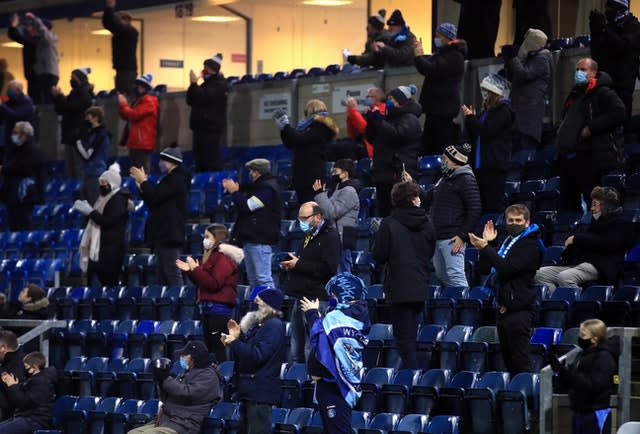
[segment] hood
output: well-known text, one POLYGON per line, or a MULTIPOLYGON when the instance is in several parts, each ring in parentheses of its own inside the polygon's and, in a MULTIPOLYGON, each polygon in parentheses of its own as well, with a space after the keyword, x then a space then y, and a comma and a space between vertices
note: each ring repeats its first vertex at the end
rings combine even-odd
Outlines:
POLYGON ((393 118, 401 116, 407 113, 415 115, 416 117, 420 117, 422 114, 422 108, 419 103, 412 99, 409 99, 405 105, 398 107, 392 107, 387 110, 387 115, 389 118, 393 118))
POLYGON ((112 135, 108 129, 104 125, 100 125, 93 129, 93 131, 95 134, 106 135, 109 137, 113 136, 112 135))
POLYGON ((539 50, 543 48, 546 44, 548 38, 546 34, 541 30, 532 28, 527 31, 524 39, 521 46, 518 51, 518 57, 524 60, 530 52, 539 50))
POLYGON ((35 302, 29 302, 22 305, 22 310, 28 312, 33 312, 48 308, 49 304, 49 300, 47 298, 43 298, 35 302))
POLYGON ((597 84, 596 83, 596 87, 600 87, 605 86, 609 87, 612 85, 613 81, 610 75, 607 73, 603 71, 599 71, 596 75, 595 79, 597 84))
POLYGON ((338 190, 348 186, 349 186, 353 187, 358 193, 362 188, 362 184, 360 180, 358 179, 350 179, 346 181, 339 184, 338 183, 337 190, 338 190))
POLYGON ((244 257, 244 253, 242 249, 236 246, 227 243, 223 243, 218 246, 218 251, 228 257, 237 265, 241 263, 244 257))
POLYGON ((337 136, 339 133, 339 127, 337 123, 331 117, 324 115, 315 115, 314 118, 314 122, 317 122, 322 124, 332 131, 334 136, 337 136))
POLYGON ((594 78, 593 78, 587 83, 586 88, 582 86, 575 85, 572 91, 573 94, 580 94, 583 92, 587 94, 596 88, 601 87, 610 87, 613 81, 610 75, 603 71, 599 71, 594 78))
POLYGON ((363 333, 368 334, 370 329, 371 325, 368 308, 368 305, 366 301, 361 300, 354 303, 343 309, 340 309, 344 314, 357 320, 363 323, 363 333))
POLYGON ((413 207, 409 208, 396 208, 392 210, 391 215, 394 218, 404 226, 413 231, 422 230, 428 222, 429 218, 425 209, 417 207, 413 207))
POLYGON ((475 176, 472 169, 471 168, 468 164, 466 164, 455 169, 451 175, 449 177, 451 178, 465 174, 469 174, 475 177, 475 176))

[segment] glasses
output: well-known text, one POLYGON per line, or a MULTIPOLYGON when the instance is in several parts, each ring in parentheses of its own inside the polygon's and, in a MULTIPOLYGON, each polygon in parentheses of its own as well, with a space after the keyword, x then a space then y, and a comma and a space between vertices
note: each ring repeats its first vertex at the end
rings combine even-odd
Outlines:
POLYGON ((319 213, 313 213, 313 214, 306 216, 299 216, 298 219, 302 221, 303 220, 307 220, 312 217, 318 214, 319 213))

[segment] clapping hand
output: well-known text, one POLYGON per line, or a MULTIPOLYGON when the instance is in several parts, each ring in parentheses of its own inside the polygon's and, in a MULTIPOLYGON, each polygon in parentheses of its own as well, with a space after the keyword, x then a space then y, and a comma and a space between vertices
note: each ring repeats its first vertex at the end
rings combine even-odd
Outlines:
POLYGON ((482 249, 488 245, 488 241, 483 238, 481 238, 472 233, 468 234, 470 242, 475 248, 482 249))
POLYGON ((472 106, 468 106, 463 104, 461 107, 462 107, 462 109, 464 116, 475 115, 476 113, 475 108, 472 106))
POLYGON ((227 326, 229 334, 222 333, 221 337, 221 341, 224 345, 228 345, 240 337, 241 329, 239 325, 235 320, 231 319, 227 322, 227 326))
POLYGON ((17 13, 13 13, 10 20, 10 26, 13 28, 17 27, 19 24, 19 16, 17 13))
POLYGON ((138 168, 134 166, 133 165, 130 169, 130 174, 135 180, 138 185, 138 186, 147 180, 147 176, 143 167, 138 168))
POLYGON ((119 93, 118 92, 117 97, 119 104, 125 104, 127 103, 127 99, 123 94, 119 93))
POLYGON ((300 301, 301 311, 306 312, 309 310, 319 310, 320 305, 319 300, 320 299, 310 300, 304 296, 300 301))
POLYGON ((312 186, 313 190, 316 192, 323 191, 325 190, 325 186, 320 179, 316 179, 312 186))
POLYGON ((424 54, 424 50, 422 42, 422 38, 420 37, 420 38, 415 40, 414 45, 414 56, 418 57, 419 56, 423 56, 424 54))
POLYGON ((87 216, 93 211, 93 207, 85 200, 76 200, 73 205, 73 209, 77 210, 77 211, 86 216, 87 216))
POLYGON ((235 181, 229 178, 226 178, 222 180, 223 189, 232 194, 239 190, 239 184, 235 181))
POLYGON ((189 73, 190 83, 196 83, 198 78, 192 68, 189 73))
POLYGON ((273 111, 272 117, 276 123, 277 127, 278 125, 279 130, 283 130, 290 123, 289 120, 287 113, 283 110, 282 109, 278 109, 273 111))
POLYGON ((7 372, 3 372, 1 375, 1 378, 5 385, 10 386, 14 385, 19 384, 19 380, 11 373, 7 372))
POLYGON ((495 227, 494 223, 491 219, 485 223, 483 230, 483 240, 484 238, 487 242, 491 242, 494 241, 497 237, 497 231, 495 227))

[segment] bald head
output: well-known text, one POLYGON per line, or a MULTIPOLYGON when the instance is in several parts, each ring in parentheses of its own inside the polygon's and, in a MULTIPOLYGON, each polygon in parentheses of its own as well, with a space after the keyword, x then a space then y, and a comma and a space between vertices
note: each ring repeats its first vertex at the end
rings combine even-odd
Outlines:
POLYGON ((314 230, 321 224, 322 220, 322 210, 318 204, 314 201, 304 202, 301 206, 300 205, 298 219, 301 224, 301 228, 304 230, 305 223, 308 223, 310 226, 310 230, 314 230))

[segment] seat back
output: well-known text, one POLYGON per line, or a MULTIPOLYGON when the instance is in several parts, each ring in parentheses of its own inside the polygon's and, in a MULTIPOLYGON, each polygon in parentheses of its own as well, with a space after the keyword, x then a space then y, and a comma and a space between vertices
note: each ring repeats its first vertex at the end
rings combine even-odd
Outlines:
POLYGON ((438 415, 431 418, 427 427, 426 432, 433 434, 459 434, 459 417, 457 416, 438 415))

